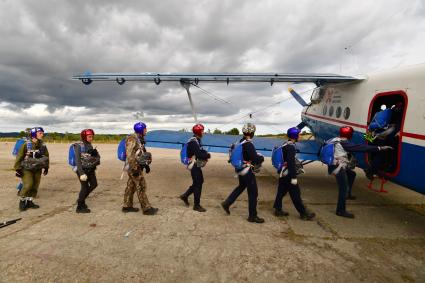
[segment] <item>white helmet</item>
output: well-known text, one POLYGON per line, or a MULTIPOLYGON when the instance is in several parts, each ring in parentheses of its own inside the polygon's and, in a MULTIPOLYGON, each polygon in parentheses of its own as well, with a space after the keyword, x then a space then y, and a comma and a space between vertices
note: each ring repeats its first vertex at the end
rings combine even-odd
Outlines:
POLYGON ((244 135, 253 135, 255 133, 256 129, 255 125, 251 123, 247 123, 243 126, 242 131, 244 135))

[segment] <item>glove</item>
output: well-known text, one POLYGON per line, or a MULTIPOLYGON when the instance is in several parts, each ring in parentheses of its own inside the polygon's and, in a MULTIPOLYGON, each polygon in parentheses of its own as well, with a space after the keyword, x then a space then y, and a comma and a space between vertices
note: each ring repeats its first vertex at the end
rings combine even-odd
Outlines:
POLYGON ((145 171, 148 175, 150 172, 150 167, 151 166, 147 165, 145 167, 145 171))
POLYGON ((43 172, 43 174, 45 177, 48 173, 49 169, 47 168, 45 168, 43 172))
POLYGON ((210 159, 211 158, 211 154, 209 152, 207 155, 207 159, 210 159))
POLYGON ((381 146, 379 147, 380 151, 393 150, 394 150, 394 148, 390 146, 381 146))
POLYGON ((16 170, 15 176, 19 178, 22 178, 23 174, 23 173, 22 169, 17 169, 19 170, 16 170))
POLYGON ((291 179, 291 184, 293 185, 297 185, 297 183, 298 183, 296 178, 292 178, 294 179, 291 179))
POLYGON ((83 182, 87 181, 88 178, 86 174, 82 174, 84 175, 80 175, 79 179, 81 179, 79 180, 83 182))

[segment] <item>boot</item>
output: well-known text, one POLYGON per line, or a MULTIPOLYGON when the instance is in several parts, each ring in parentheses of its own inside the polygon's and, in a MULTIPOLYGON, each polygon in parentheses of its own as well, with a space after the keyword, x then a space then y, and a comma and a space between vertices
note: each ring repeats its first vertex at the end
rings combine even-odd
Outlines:
POLYGON ((27 202, 27 208, 37 209, 41 207, 40 206, 32 202, 34 201, 30 200, 28 201, 27 202))
POLYGON ((281 209, 275 209, 274 215, 278 217, 289 216, 289 213, 281 209))
POLYGON ((221 204, 222 207, 229 216, 230 214, 230 205, 225 201, 224 200, 221 204))
POLYGON ((27 204, 26 200, 20 200, 19 205, 19 210, 21 211, 25 211, 28 207, 27 208, 27 204))
POLYGON ((92 211, 86 206, 78 205, 76 209, 76 213, 89 213, 92 211))
POLYGON ((184 195, 180 195, 179 197, 184 203, 187 208, 188 206, 189 208, 190 204, 188 200, 188 197, 183 194, 184 195))
POLYGON ((346 211, 344 212, 336 212, 336 215, 347 218, 353 219, 355 218, 354 214, 350 213, 346 211))
POLYGON ((265 221, 264 219, 257 216, 253 217, 249 217, 247 220, 249 221, 247 222, 258 223, 264 223, 265 221))
POLYGON ((206 209, 204 208, 200 205, 195 205, 193 208, 194 211, 202 212, 206 212, 206 209))
POLYGON ((145 215, 154 215, 158 212, 158 208, 150 207, 150 208, 142 213, 145 215))
POLYGON ((305 214, 300 215, 300 218, 303 220, 307 221, 311 220, 315 217, 315 213, 310 211, 307 208, 305 212, 303 213, 305 214))
POLYGON ((126 213, 129 212, 138 212, 139 210, 139 208, 129 207, 122 207, 122 212, 126 213))

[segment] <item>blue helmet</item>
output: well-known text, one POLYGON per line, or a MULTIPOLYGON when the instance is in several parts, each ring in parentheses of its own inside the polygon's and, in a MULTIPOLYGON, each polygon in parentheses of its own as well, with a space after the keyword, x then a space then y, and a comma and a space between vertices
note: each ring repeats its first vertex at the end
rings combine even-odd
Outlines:
POLYGON ((31 138, 36 138, 37 136, 37 132, 43 132, 44 134, 44 129, 41 127, 33 127, 35 128, 31 128, 30 133, 31 138))
POLYGON ((134 128, 133 126, 135 132, 139 134, 143 134, 145 129, 147 128, 146 124, 142 122, 136 122, 138 123, 134 124, 134 128))
POLYGON ((298 140, 300 132, 301 132, 299 128, 295 127, 291 127, 293 128, 289 128, 287 131, 288 138, 296 140, 298 140))

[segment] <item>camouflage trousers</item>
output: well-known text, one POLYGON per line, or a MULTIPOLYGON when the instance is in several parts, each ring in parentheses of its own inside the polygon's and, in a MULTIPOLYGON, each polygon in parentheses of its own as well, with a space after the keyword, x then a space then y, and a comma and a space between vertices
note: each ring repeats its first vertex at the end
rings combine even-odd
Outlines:
POLYGON ((133 207, 133 199, 134 193, 138 192, 137 193, 137 196, 139 200, 142 210, 145 211, 151 208, 148 198, 146 194, 146 190, 147 188, 145 179, 143 175, 142 174, 136 177, 131 175, 132 174, 128 174, 128 177, 127 186, 125 190, 124 197, 124 202, 123 206, 126 207, 133 207))

